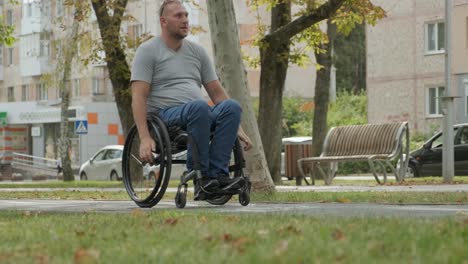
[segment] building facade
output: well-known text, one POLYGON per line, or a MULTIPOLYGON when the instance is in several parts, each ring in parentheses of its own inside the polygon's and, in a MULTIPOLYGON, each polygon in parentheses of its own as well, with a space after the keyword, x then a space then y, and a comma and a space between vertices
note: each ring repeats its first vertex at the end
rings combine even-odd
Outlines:
POLYGON ((468 0, 454 0, 453 11, 452 44, 453 63, 451 67, 452 87, 445 88, 445 0, 403 0, 395 1, 373 0, 373 3, 382 6, 387 12, 387 17, 378 22, 376 26, 368 26, 366 30, 367 64, 368 122, 372 123, 398 121, 409 121, 412 131, 430 132, 442 126, 442 103, 441 98, 449 88, 459 98, 455 99, 455 123, 468 122, 468 0))
MULTIPOLYGON (((16 4, 12 4, 8 1, 0 1, 0 11, 8 24, 15 26, 16 42, 12 47, 0 46, 0 122, 3 114, 5 122, 0 128, 0 153, 3 153, 1 163, 10 164, 13 151, 35 156, 56 159, 60 156, 58 152, 58 143, 60 123, 61 93, 55 76, 60 75, 60 62, 62 47, 69 41, 68 30, 63 30, 63 25, 70 26, 74 11, 62 0, 23 0, 16 4)), ((96 18, 93 13, 86 23, 82 25, 78 49, 78 59, 74 58, 69 87, 71 94, 71 102, 68 112, 68 119, 72 127, 82 126, 84 120, 87 125, 85 134, 75 134, 72 139, 72 164, 76 167, 88 159, 101 147, 111 144, 123 144, 124 138, 114 99, 112 87, 102 52, 97 53, 99 59, 84 65, 81 60, 91 54, 94 48, 87 40, 100 39, 96 18)), ((160 33, 159 18, 156 14, 162 0, 134 0, 128 2, 126 13, 134 18, 123 22, 121 31, 131 43, 144 35, 155 36, 160 33)), ((305 68, 291 67, 285 87, 286 95, 312 97, 315 84, 315 65, 305 68)), ((234 1, 237 15, 240 38, 244 50, 250 55, 258 55, 258 50, 251 47, 249 41, 256 33, 257 18, 249 10, 244 1, 234 1)), ((205 1, 198 1, 199 7, 187 6, 190 16, 190 23, 203 29, 197 34, 189 36, 189 39, 199 43, 212 55, 212 49, 205 1)), ((252 96, 258 96, 259 88, 260 70, 247 67, 248 80, 252 96)), ((131 63, 135 48, 129 48, 127 53, 129 65, 131 63)), ((264 23, 269 21, 268 12, 259 10, 264 23)))

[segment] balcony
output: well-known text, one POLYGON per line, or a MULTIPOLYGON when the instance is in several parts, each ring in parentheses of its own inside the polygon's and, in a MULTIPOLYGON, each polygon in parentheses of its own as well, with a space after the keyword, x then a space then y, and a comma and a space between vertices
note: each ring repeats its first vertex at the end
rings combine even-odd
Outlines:
POLYGON ((24 58, 21 58, 20 67, 21 76, 23 77, 30 76, 38 76, 46 73, 50 73, 52 69, 49 58, 47 57, 28 57, 24 58))

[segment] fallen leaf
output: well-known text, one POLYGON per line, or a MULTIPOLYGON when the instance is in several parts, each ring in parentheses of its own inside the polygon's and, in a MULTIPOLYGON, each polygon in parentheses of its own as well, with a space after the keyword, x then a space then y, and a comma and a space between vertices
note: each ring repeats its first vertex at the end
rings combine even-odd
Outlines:
POLYGON ((282 240, 281 242, 280 240, 276 246, 275 245, 274 254, 277 256, 279 256, 283 254, 287 251, 289 245, 289 241, 287 240, 282 240))
POLYGON ((333 239, 341 241, 342 240, 344 240, 345 236, 343 232, 344 231, 338 230, 340 229, 335 229, 332 235, 333 239))
POLYGON ((265 236, 269 234, 269 231, 264 229, 259 229, 261 230, 257 230, 257 234, 262 235, 260 236, 265 236))
POLYGON ((200 218, 200 222, 205 223, 209 222, 208 221, 208 218, 205 216, 201 216, 200 218))
POLYGON ((82 236, 86 233, 83 231, 75 231, 75 235, 78 236, 82 236))
POLYGON ((240 217, 236 216, 228 216, 226 217, 227 221, 232 222, 238 222, 240 221, 240 217))
POLYGON ((208 241, 212 241, 213 240, 213 236, 211 235, 209 235, 205 237, 204 240, 208 241))
POLYGON ((224 233, 223 236, 223 241, 228 242, 232 240, 232 235, 228 233, 224 233))
POLYGON ((173 218, 169 218, 165 220, 165 224, 167 224, 173 226, 177 224, 178 220, 179 219, 173 218))
POLYGON ((302 233, 302 231, 298 228, 292 225, 289 225, 285 227, 279 229, 278 232, 280 234, 290 233, 298 235, 302 233))
POLYGON ((240 252, 244 252, 247 244, 249 244, 251 240, 247 237, 241 237, 234 239, 231 244, 236 250, 240 252))
POLYGON ((336 256, 335 259, 337 262, 342 262, 346 259, 346 255, 344 254, 343 254, 336 256))
POLYGON ((339 198, 336 200, 340 203, 351 203, 351 200, 347 198, 339 198))
POLYGON ((76 251, 75 250, 74 259, 75 263, 81 264, 96 263, 98 262, 99 257, 100 253, 98 250, 92 249, 85 249, 81 248, 76 251))
POLYGON ((49 256, 47 255, 36 255, 35 259, 36 259, 35 263, 38 264, 46 264, 50 262, 49 260, 49 256))

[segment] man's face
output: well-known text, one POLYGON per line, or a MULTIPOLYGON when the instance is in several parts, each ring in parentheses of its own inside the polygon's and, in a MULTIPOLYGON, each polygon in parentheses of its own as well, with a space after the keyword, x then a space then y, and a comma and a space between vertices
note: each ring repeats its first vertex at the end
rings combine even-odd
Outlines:
POLYGON ((170 36, 174 37, 176 39, 182 39, 186 37, 189 33, 189 29, 188 12, 182 4, 178 2, 167 4, 164 9, 163 13, 160 19, 162 29, 168 32, 170 36))

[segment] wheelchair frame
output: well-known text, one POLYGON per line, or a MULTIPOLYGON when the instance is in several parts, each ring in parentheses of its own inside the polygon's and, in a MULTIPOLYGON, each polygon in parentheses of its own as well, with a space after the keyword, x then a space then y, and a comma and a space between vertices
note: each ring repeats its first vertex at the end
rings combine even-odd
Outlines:
MULTIPOLYGON (((131 174, 135 171, 131 167, 132 161, 140 165, 143 173, 143 166, 149 165, 139 160, 139 153, 131 153, 134 147, 139 148, 139 142, 134 140, 139 140, 136 125, 133 125, 129 132, 125 142, 123 153, 122 164, 123 180, 125 188, 130 198, 140 207, 149 208, 155 206, 162 198, 167 188, 171 174, 172 164, 185 164, 187 159, 175 158, 174 160, 173 154, 177 154, 187 149, 187 144, 192 144, 193 170, 180 176, 180 183, 178 187, 175 199, 176 208, 184 208, 186 204, 188 184, 191 180, 195 181, 201 179, 201 172, 198 160, 198 150, 196 144, 191 143, 191 136, 178 127, 167 127, 159 116, 153 115, 148 118, 148 128, 152 137, 156 143, 156 151, 153 152, 154 160, 151 166, 159 166, 159 174, 154 180, 148 179, 148 182, 153 185, 152 189, 146 197, 140 197, 137 190, 132 182, 135 176, 131 174)), ((239 195, 239 203, 244 206, 248 205, 250 201, 250 189, 251 185, 248 176, 244 173, 245 163, 240 143, 237 138, 233 147, 234 165, 229 165, 229 173, 233 173, 233 177, 241 177, 245 184, 241 187, 237 189, 226 191, 222 193, 208 194, 207 202, 214 205, 222 205, 226 203, 231 199, 233 195, 239 195)))

